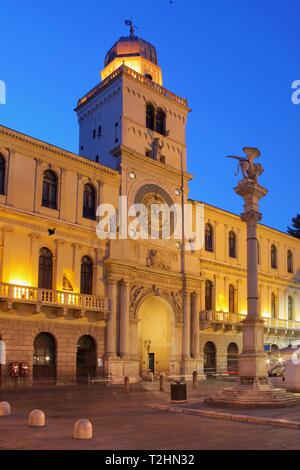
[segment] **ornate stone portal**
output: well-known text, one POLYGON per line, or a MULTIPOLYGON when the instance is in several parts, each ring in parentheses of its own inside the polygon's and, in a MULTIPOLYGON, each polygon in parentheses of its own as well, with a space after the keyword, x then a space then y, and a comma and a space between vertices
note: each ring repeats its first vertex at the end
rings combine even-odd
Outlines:
POLYGON ((261 220, 262 216, 258 209, 260 199, 267 194, 267 189, 258 183, 258 177, 263 171, 263 167, 259 164, 254 164, 253 159, 260 156, 260 152, 257 148, 244 147, 247 157, 228 157, 238 159, 243 176, 234 191, 244 199, 244 212, 241 216, 242 220, 246 222, 247 228, 247 300, 248 310, 246 318, 243 322, 243 349, 239 359, 239 382, 235 387, 223 389, 207 399, 206 402, 221 405, 226 405, 262 407, 283 407, 298 404, 295 396, 284 389, 273 388, 267 377, 266 364, 264 349, 264 321, 259 317, 258 304, 259 300, 258 289, 258 255, 257 232, 257 222, 261 220))

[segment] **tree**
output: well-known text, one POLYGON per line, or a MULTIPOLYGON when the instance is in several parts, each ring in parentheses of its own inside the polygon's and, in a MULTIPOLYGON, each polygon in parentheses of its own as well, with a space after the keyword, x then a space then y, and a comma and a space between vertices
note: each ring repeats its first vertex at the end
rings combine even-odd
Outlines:
POLYGON ((292 222, 291 227, 288 227, 287 230, 289 234, 295 237, 300 239, 300 213, 299 215, 298 213, 296 217, 292 218, 292 222))

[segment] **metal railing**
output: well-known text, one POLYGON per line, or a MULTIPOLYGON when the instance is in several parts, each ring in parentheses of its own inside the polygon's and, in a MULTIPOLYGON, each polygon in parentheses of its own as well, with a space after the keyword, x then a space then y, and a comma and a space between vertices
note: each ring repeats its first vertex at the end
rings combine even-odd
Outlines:
POLYGON ((86 310, 101 311, 106 311, 108 303, 106 298, 98 296, 88 295, 71 292, 62 291, 25 286, 21 286, 5 283, 0 283, 0 298, 12 301, 17 301, 31 303, 39 302, 46 305, 60 306, 72 308, 72 307, 86 310))

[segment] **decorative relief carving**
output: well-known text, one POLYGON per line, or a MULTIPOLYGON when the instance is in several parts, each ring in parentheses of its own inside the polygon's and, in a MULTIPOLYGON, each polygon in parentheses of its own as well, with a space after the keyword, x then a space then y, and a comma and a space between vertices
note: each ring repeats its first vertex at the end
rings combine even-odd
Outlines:
POLYGON ((163 258, 159 256, 157 250, 151 249, 149 249, 147 254, 146 263, 147 267, 155 267, 169 271, 170 271, 170 267, 167 264, 163 259, 163 258))
MULTIPOLYGON (((130 298, 130 302, 129 311, 131 320, 137 320, 137 314, 139 306, 146 297, 152 294, 154 295, 154 292, 158 292, 158 290, 155 291, 152 286, 151 288, 140 285, 136 285, 131 288, 130 298)), ((183 323, 182 295, 180 291, 171 291, 163 289, 163 290, 159 289, 160 295, 157 297, 161 297, 167 300, 173 310, 175 317, 176 323, 183 323)))

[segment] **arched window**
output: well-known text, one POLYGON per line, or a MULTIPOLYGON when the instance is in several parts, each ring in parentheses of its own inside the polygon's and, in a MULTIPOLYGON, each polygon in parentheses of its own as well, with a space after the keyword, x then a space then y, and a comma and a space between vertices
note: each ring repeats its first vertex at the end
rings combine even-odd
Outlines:
POLYGON ((40 250, 39 257, 39 263, 38 282, 38 286, 39 288, 48 289, 52 289, 52 255, 51 251, 47 248, 43 248, 40 250))
POLYGON ((276 269, 277 269, 277 249, 275 245, 273 243, 271 246, 271 268, 276 269))
POLYGON ((95 220, 96 218, 96 192, 93 186, 89 184, 85 184, 84 188, 83 197, 83 217, 88 219, 95 220))
POLYGON ((216 347, 214 343, 212 342, 207 342, 204 347, 204 355, 203 359, 204 373, 208 376, 213 376, 216 372, 216 347))
POLYGON ((56 174, 52 171, 51 170, 47 170, 44 172, 43 179, 42 202, 42 206, 54 209, 57 209, 57 189, 58 185, 57 178, 56 174))
POLYGON ((211 252, 213 252, 213 229, 211 225, 210 224, 206 224, 205 227, 205 250, 211 252))
POLYGON ((293 320, 294 318, 294 307, 293 298, 290 296, 288 296, 288 320, 293 320))
POLYGON ((155 122, 156 120, 155 131, 159 133, 165 135, 166 127, 166 115, 164 111, 160 108, 158 108, 156 112, 156 117, 155 122))
POLYGON ((233 373, 238 372, 238 346, 235 344, 237 343, 230 343, 227 350, 227 370, 229 373, 233 373))
POLYGON ((274 293, 271 293, 271 316, 272 318, 276 318, 276 298, 274 293))
POLYGON ((229 256, 232 258, 236 258, 236 234, 232 231, 230 231, 229 234, 228 243, 229 241, 229 256))
POLYGON ((293 273, 293 254, 291 250, 288 250, 287 255, 287 269, 288 273, 293 273))
POLYGON ((234 313, 235 311, 235 292, 234 288, 232 284, 230 284, 229 287, 229 311, 230 313, 234 313))
POLYGON ((211 281, 207 280, 206 279, 205 286, 205 309, 208 310, 212 310, 213 298, 212 300, 213 294, 213 285, 211 281))
POLYGON ((1 154, 0 156, 0 194, 4 195, 5 193, 5 181, 6 163, 5 159, 1 154))
POLYGON ((150 103, 148 103, 146 107, 146 127, 151 130, 154 130, 154 124, 155 118, 154 120, 155 111, 154 106, 150 103))
POLYGON ((42 332, 37 335, 34 340, 33 350, 34 348, 33 357, 33 379, 54 379, 56 375, 56 350, 54 337, 49 333, 42 332))
POLYGON ((82 294, 86 294, 90 295, 92 294, 93 274, 93 266, 92 262, 90 258, 86 256, 84 256, 81 261, 81 281, 80 285, 81 285, 80 291, 82 294))

